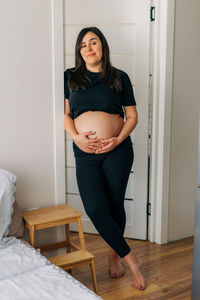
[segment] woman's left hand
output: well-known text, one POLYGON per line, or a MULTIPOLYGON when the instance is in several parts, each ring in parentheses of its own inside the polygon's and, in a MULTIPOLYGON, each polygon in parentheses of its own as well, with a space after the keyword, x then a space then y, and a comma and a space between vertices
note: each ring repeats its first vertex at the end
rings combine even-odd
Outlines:
POLYGON ((98 154, 105 153, 110 151, 114 149, 115 147, 119 145, 119 142, 117 137, 111 137, 113 138, 104 139, 103 142, 106 145, 104 146, 103 146, 94 153, 98 154))

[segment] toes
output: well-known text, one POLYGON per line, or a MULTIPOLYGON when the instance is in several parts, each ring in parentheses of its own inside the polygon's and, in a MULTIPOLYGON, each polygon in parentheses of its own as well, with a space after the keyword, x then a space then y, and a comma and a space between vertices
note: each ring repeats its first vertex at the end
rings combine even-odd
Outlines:
POLYGON ((133 283, 132 286, 138 289, 139 289, 139 285, 137 283, 133 283))
POLYGON ((132 286, 140 290, 144 290, 145 289, 145 285, 138 283, 132 283, 132 286))
POLYGON ((119 260, 117 259, 118 260, 114 259, 116 260, 109 260, 109 266, 110 270, 109 271, 111 278, 118 278, 122 277, 125 273, 123 268, 119 260))
POLYGON ((115 273, 111 274, 110 272, 112 278, 118 278, 123 276, 124 274, 124 272, 120 273, 115 273))
POLYGON ((145 286, 141 285, 140 288, 140 290, 144 290, 145 288, 145 286))
POLYGON ((111 273, 113 272, 109 271, 110 277, 113 278, 119 277, 117 276, 119 275, 115 272, 111 273))
POLYGON ((143 288, 143 287, 140 283, 139 285, 139 289, 142 290, 143 288))

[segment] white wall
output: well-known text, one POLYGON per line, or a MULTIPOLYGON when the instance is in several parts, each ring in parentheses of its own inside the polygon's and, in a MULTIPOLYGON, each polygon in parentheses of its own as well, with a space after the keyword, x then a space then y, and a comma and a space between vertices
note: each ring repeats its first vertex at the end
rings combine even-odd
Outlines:
POLYGON ((169 208, 169 215, 168 238, 169 241, 180 239, 188 236, 192 236, 194 232, 194 209, 196 194, 197 172, 198 131, 198 117, 200 109, 200 100, 199 93, 200 77, 199 73, 200 67, 200 0, 194 0, 190 1, 184 0, 176 0, 175 13, 174 57, 173 93, 172 110, 171 139, 171 152, 170 175, 169 208))
POLYGON ((0 150, 0 167, 8 170, 17 175, 17 188, 16 197, 21 208, 24 209, 35 207, 42 207, 54 204, 55 183, 54 164, 53 109, 52 68, 52 20, 51 1, 47 0, 40 1, 38 0, 20 0, 16 1, 10 0, 1 1, 0 8, 0 34, 1 38, 0 57, 1 61, 0 76, 0 139, 1 143, 0 150))

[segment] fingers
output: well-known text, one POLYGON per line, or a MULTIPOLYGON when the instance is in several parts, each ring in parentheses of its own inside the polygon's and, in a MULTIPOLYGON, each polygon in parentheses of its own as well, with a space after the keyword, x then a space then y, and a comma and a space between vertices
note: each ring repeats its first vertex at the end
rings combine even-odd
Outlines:
POLYGON ((84 134, 82 135, 88 138, 89 142, 89 143, 94 142, 98 142, 102 141, 102 138, 94 137, 90 137, 93 136, 96 134, 96 131, 87 131, 89 132, 85 132, 81 133, 84 134))
POLYGON ((91 146, 102 147, 104 146, 104 144, 100 142, 101 143, 97 142, 91 142, 87 145, 91 146))
POLYGON ((96 145, 91 145, 87 144, 89 145, 84 146, 90 148, 91 149, 95 149, 96 150, 100 148, 96 145))
POLYGON ((104 144, 100 138, 93 138, 89 139, 88 143, 91 144, 97 143, 102 144, 104 144))
POLYGON ((103 150, 105 151, 100 150, 96 150, 95 152, 96 154, 100 154, 109 152, 109 150, 103 150))
POLYGON ((98 139, 93 139, 89 141, 88 145, 91 146, 92 146, 96 147, 100 149, 106 145, 108 145, 101 141, 103 140, 101 139, 96 138, 98 139))
POLYGON ((97 142, 91 142, 86 146, 96 150, 103 149, 101 148, 105 145, 103 144, 100 142, 101 143, 97 142))
POLYGON ((103 139, 103 141, 106 145, 107 144, 113 141, 113 138, 109 138, 107 139, 103 139))
MULTIPOLYGON (((114 144, 112 139, 111 138, 110 141, 110 142, 106 144, 102 147, 100 147, 102 148, 98 150, 94 153, 100 153, 98 154, 102 153, 105 153, 109 151, 110 151, 115 148, 116 145, 114 144)), ((104 140, 104 144, 106 141, 110 140, 109 139, 105 139, 107 140, 104 140)))
POLYGON ((107 145, 102 147, 101 146, 101 151, 111 150, 110 149, 112 148, 110 144, 107 145))
POLYGON ((101 149, 97 149, 97 153, 104 153, 109 151, 113 149, 107 148, 109 149, 103 149, 105 150, 101 149))
POLYGON ((94 131, 90 130, 92 131, 83 132, 83 134, 84 136, 93 135, 97 132, 93 130, 94 131))
POLYGON ((101 144, 100 145, 98 143, 94 144, 91 145, 90 143, 87 147, 93 149, 102 151, 100 150, 103 148, 101 144))

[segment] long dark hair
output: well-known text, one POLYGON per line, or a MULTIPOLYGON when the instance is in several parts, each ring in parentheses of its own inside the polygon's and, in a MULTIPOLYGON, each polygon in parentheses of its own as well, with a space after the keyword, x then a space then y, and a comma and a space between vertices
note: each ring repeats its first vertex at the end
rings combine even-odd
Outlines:
POLYGON ((83 38, 87 32, 92 32, 98 36, 102 44, 102 62, 101 77, 101 81, 108 84, 111 88, 115 88, 117 92, 122 90, 120 79, 120 78, 118 70, 111 65, 110 58, 110 52, 108 44, 106 39, 102 32, 96 27, 87 27, 82 29, 78 35, 75 47, 75 67, 72 71, 69 81, 69 86, 71 90, 75 90, 81 88, 85 88, 86 84, 87 84, 91 81, 87 75, 85 62, 80 54, 81 44, 83 38))

